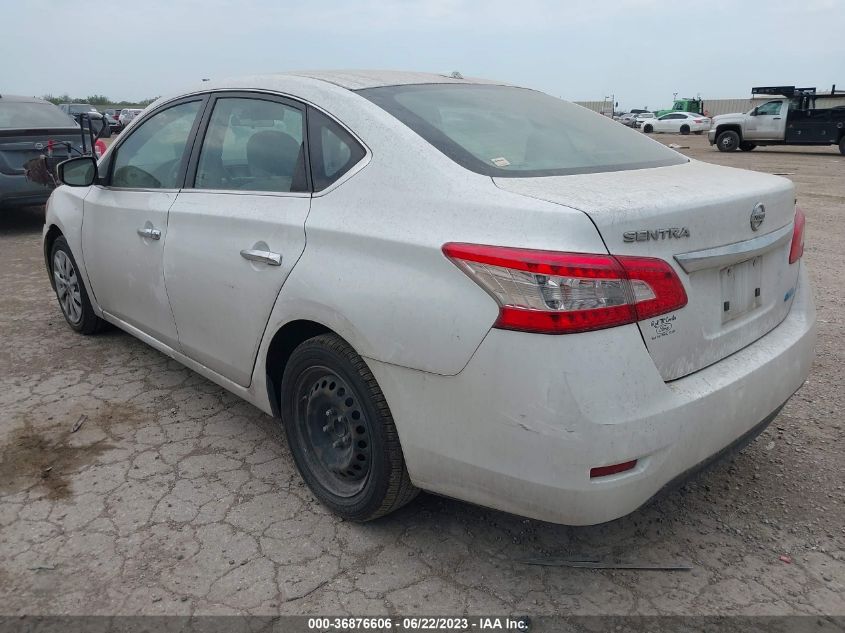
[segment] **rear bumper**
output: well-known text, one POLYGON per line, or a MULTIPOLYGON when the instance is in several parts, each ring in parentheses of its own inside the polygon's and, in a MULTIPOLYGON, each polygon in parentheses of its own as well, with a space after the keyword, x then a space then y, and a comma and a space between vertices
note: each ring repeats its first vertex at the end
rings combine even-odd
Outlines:
POLYGON ((465 369, 456 376, 444 377, 368 360, 384 391, 396 422, 411 477, 418 486, 439 493, 524 516, 577 526, 605 522, 632 512, 672 481, 704 463, 770 421, 808 376, 814 353, 815 311, 804 266, 790 314, 780 325, 753 344, 707 368, 669 383, 663 383, 634 325, 596 332, 556 337, 491 330, 465 369), (590 468, 638 459, 636 469, 591 481, 590 468))
POLYGON ((12 175, 0 173, 0 207, 7 208, 44 204, 52 192, 52 190, 39 184, 28 181, 24 175, 12 175))

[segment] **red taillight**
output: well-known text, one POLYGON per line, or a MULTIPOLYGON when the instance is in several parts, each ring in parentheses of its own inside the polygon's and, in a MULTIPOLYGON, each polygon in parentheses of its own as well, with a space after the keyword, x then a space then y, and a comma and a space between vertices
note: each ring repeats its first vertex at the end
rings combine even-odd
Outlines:
POLYGON ((681 281, 667 262, 653 258, 560 252, 460 243, 450 243, 443 246, 443 253, 493 297, 500 306, 500 315, 493 327, 539 333, 560 334, 597 330, 634 322, 678 309, 686 305, 687 297, 681 281))
POLYGON ((697 123, 703 123, 703 120, 701 119, 694 119, 694 122, 697 123))
POLYGON ((624 463, 592 468, 590 469, 590 478, 595 478, 608 476, 630 470, 636 467, 637 460, 632 460, 624 463))
POLYGON ((796 207, 794 223, 794 228, 789 257, 789 264, 792 264, 802 257, 804 249, 804 239, 805 215, 801 209, 796 207))

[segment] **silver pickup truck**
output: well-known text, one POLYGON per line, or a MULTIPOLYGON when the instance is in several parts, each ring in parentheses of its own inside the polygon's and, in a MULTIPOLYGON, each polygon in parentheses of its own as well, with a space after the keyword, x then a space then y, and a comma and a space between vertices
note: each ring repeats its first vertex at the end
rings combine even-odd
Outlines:
POLYGON ((781 95, 782 98, 776 98, 757 106, 745 113, 719 115, 713 118, 708 138, 711 145, 716 145, 720 151, 728 152, 737 150, 750 151, 758 146, 775 145, 838 145, 841 153, 845 156, 845 105, 832 108, 815 108, 816 99, 815 88, 796 88, 791 86, 753 88, 752 93, 758 94, 781 95))

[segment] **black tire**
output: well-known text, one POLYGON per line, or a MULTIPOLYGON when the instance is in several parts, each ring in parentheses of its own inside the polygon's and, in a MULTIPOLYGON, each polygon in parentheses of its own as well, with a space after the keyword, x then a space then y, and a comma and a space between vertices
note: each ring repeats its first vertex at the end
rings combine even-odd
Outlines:
POLYGON ((680 127, 680 134, 683 135, 687 135, 690 133, 690 129, 688 125, 685 124, 680 127))
POLYGON ((716 144, 719 150, 723 152, 732 152, 739 148, 741 140, 739 134, 732 130, 728 130, 719 133, 716 140, 716 144))
POLYGON ((300 474, 316 497, 334 513, 348 520, 364 522, 389 514, 413 500, 419 491, 410 481, 393 418, 383 393, 363 359, 337 334, 324 334, 305 341, 294 350, 286 365, 281 386, 282 420, 291 451, 300 474))
POLYGON ((653 131, 653 126, 651 125, 645 125, 643 128, 643 132, 646 133, 652 133, 653 131))
POLYGON ((839 144, 839 150, 842 155, 845 155, 845 136, 844 136, 840 139, 839 144))
POLYGON ((750 142, 744 141, 740 143, 739 148, 741 151, 748 152, 753 150, 756 148, 756 144, 750 142))
POLYGON ((76 331, 85 335, 91 335, 100 331, 106 326, 106 322, 96 315, 93 309, 73 255, 64 237, 60 236, 54 241, 50 255, 50 273, 53 278, 53 283, 60 308, 65 319, 69 326, 76 331))

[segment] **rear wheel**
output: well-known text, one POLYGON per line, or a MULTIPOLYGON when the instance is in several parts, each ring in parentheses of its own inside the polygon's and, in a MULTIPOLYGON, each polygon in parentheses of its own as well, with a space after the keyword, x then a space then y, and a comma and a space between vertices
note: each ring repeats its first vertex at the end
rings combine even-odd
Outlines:
POLYGON ((742 151, 746 152, 754 150, 756 148, 756 144, 749 142, 745 141, 740 143, 739 148, 742 151))
POLYGON ((651 125, 646 125, 643 127, 643 131, 646 133, 652 133, 653 131, 653 126, 651 125))
POLYGON ((719 150, 723 152, 733 152, 740 146, 740 137, 738 133, 732 130, 728 130, 720 133, 717 138, 716 143, 719 150))
POLYGON ((690 127, 685 124, 680 127, 680 134, 684 135, 688 135, 690 132, 690 127))
POLYGON ((418 492, 410 480, 391 413, 381 389, 364 361, 345 341, 335 334, 325 334, 306 341, 294 350, 285 368, 281 388, 282 417, 291 452, 301 475, 317 498, 333 512, 349 520, 368 521, 390 513, 411 501, 418 492))
POLYGON ((53 244, 50 257, 51 269, 56 295, 63 314, 69 326, 78 332, 86 335, 93 334, 104 328, 105 322, 97 316, 92 307, 72 253, 64 237, 58 237, 53 244))

